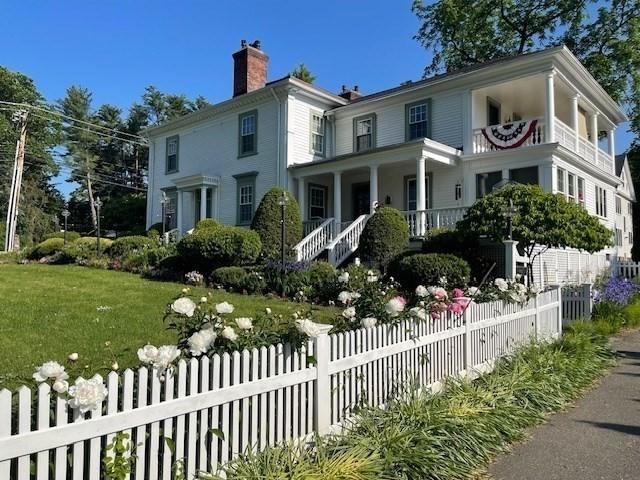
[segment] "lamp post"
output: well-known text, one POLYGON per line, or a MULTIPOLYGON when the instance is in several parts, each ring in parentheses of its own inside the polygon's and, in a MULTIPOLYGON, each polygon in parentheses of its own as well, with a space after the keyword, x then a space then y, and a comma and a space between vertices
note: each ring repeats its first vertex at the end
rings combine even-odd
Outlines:
POLYGON ((505 215, 507 222, 507 239, 512 241, 513 237, 513 218, 517 212, 517 208, 513 205, 513 201, 510 197, 509 201, 508 206, 505 211, 505 215))
POLYGON ((63 244, 66 245, 67 241, 67 232, 68 218, 70 214, 69 210, 65 208, 61 213, 64 218, 64 227, 63 244))
POLYGON ((97 196, 95 204, 97 217, 97 251, 98 257, 100 254, 100 212, 102 205, 102 203, 99 196, 98 198, 97 196))
POLYGON ((284 191, 281 196, 278 200, 278 204, 281 209, 281 221, 280 219, 281 235, 281 293, 283 298, 285 295, 285 279, 286 275, 285 262, 286 251, 285 240, 286 231, 285 222, 285 213, 287 201, 287 197, 284 191))

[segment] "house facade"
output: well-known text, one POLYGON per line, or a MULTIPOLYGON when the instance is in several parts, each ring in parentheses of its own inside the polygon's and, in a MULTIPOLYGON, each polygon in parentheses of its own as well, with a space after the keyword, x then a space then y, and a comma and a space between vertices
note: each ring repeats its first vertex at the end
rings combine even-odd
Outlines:
MULTIPOLYGON (((374 204, 384 204, 403 211, 413 237, 420 237, 430 228, 453 225, 476 200, 505 182, 533 183, 582 205, 613 231, 621 225, 616 208, 618 196, 630 203, 635 200, 628 180, 626 191, 616 169, 614 136, 617 125, 626 120, 624 113, 566 47, 559 47, 472 67, 363 96, 356 87, 334 94, 290 76, 267 83, 267 57, 258 43, 244 44, 234 55, 234 98, 148 130, 150 146, 150 163, 147 226, 165 220, 166 227, 186 233, 202 218, 213 218, 227 224, 248 225, 263 194, 277 184, 295 193, 303 213, 306 237, 297 248, 299 259, 311 259, 326 251, 331 262, 339 264, 353 252, 374 204)), ((618 245, 604 252, 608 255, 625 254, 618 245)))
POLYGON ((618 259, 623 259, 630 260, 633 246, 633 206, 636 200, 628 159, 626 155, 622 154, 615 157, 615 164, 616 174, 619 180, 615 195, 615 247, 618 259))

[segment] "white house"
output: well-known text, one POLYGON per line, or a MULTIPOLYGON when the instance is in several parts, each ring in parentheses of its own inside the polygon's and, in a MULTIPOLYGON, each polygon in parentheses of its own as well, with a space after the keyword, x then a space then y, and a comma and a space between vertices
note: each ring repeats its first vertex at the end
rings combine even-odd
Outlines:
POLYGON ((621 259, 631 259, 631 251, 633 244, 633 205, 636 200, 628 159, 626 155, 622 154, 615 156, 615 164, 616 174, 620 181, 616 189, 615 202, 615 243, 617 256, 621 259))
MULTIPOLYGON (((149 129, 150 161, 147 226, 162 221, 162 199, 166 198, 166 225, 185 233, 201 218, 210 217, 229 224, 248 225, 263 194, 276 184, 295 192, 305 219, 307 236, 298 247, 299 259, 310 259, 327 250, 330 262, 341 263, 355 248, 374 201, 404 211, 413 236, 420 237, 431 227, 453 225, 473 202, 505 180, 540 184, 546 191, 564 194, 568 200, 579 203, 614 231, 619 225, 615 210, 616 194, 629 202, 634 200, 631 182, 620 177, 616 172, 614 133, 617 125, 627 120, 623 111, 566 47, 559 47, 470 67, 363 96, 356 87, 334 94, 289 76, 267 83, 267 59, 258 42, 244 43, 234 55, 234 98, 149 129)), ((615 248, 603 253, 616 254, 615 248)))

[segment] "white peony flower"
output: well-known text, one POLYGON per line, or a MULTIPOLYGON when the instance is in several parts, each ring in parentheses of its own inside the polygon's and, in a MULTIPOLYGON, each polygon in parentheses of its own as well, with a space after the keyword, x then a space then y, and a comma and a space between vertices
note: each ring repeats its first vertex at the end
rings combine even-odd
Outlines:
POLYGON ((68 392, 71 399, 68 404, 73 408, 78 409, 83 413, 89 411, 98 409, 108 394, 108 391, 103 383, 102 377, 96 375, 88 380, 81 378, 76 379, 75 384, 69 388, 68 392))
POLYGON ((347 291, 343 291, 339 293, 338 297, 338 301, 345 305, 351 302, 352 300, 352 294, 347 291))
POLYGON ((79 357, 78 353, 75 352, 68 355, 68 359, 73 362, 77 361, 79 357))
POLYGON ((190 291, 189 290, 188 288, 184 288, 180 291, 184 294, 186 294, 190 291))
POLYGON ((425 297, 427 296, 429 292, 428 292, 427 288, 422 285, 418 285, 420 286, 417 286, 415 292, 418 297, 425 297))
POLYGON ((221 336, 230 341, 236 341, 238 337, 237 333, 236 333, 232 327, 228 326, 225 326, 221 333, 221 336))
POLYGON ((173 345, 163 345, 158 348, 158 352, 154 366, 162 370, 167 369, 171 364, 175 360, 180 356, 180 351, 177 346, 173 345))
POLYGON ((319 335, 320 331, 319 325, 308 319, 304 319, 302 320, 296 320, 296 325, 299 331, 305 334, 309 337, 315 338, 319 335))
POLYGON ((362 319, 361 323, 362 327, 367 328, 374 328, 377 323, 377 319, 373 317, 367 317, 362 319))
POLYGON ((208 300, 209 299, 205 296, 203 296, 200 298, 200 302, 202 303, 206 303, 208 300))
POLYGON ((69 388, 69 383, 65 380, 57 380, 52 384, 52 389, 58 393, 65 393, 69 388))
POLYGON ((427 318, 427 310, 424 308, 418 307, 414 307, 409 310, 410 315, 421 320, 426 320, 427 318))
POLYGON ((442 285, 447 285, 447 280, 446 276, 443 276, 439 278, 439 284, 442 285))
POLYGON ((194 356, 199 356, 206 353, 215 340, 216 339, 216 335, 215 331, 211 328, 207 328, 199 331, 191 335, 187 341, 190 349, 190 353, 194 356))
POLYGON ((238 326, 241 330, 251 330, 253 327, 253 322, 252 318, 246 317, 240 317, 235 319, 235 321, 238 326))
POLYGON ((341 283, 348 283, 349 279, 349 273, 346 271, 344 272, 338 276, 338 281, 341 283))
POLYGON ((521 283, 517 283, 515 286, 517 292, 522 295, 525 295, 527 291, 527 287, 525 285, 521 283))
POLYGON ((218 314, 222 314, 231 313, 234 311, 234 306, 228 302, 224 301, 224 302, 217 304, 216 305, 216 310, 218 314))
POLYGON ((503 292, 507 291, 509 287, 507 281, 501 278, 496 278, 494 281, 495 286, 501 291, 503 292))
POLYGON ((265 311, 267 315, 271 315, 272 313, 272 312, 271 308, 267 307, 265 310, 265 311))
POLYGON ((182 315, 186 315, 188 317, 192 317, 196 308, 196 304, 190 298, 186 297, 181 297, 174 301, 172 305, 171 304, 171 309, 175 312, 182 315))
POLYGON ((473 297, 478 295, 481 293, 478 287, 472 286, 473 287, 469 287, 467 291, 468 295, 473 297))
POLYGON ((369 270, 367 273, 367 281, 371 283, 376 282, 377 282, 378 278, 378 277, 373 271, 369 270))
POLYGON ((447 298, 448 296, 447 291, 442 287, 432 286, 427 289, 430 294, 438 300, 443 300, 447 298))
POLYGON ((389 300, 385 306, 385 311, 392 317, 396 317, 404 310, 406 302, 404 298, 398 296, 389 300))
POLYGON ((111 368, 113 371, 117 371, 119 369, 119 365, 117 361, 115 362, 111 365, 111 368))
POLYGON ((44 382, 49 379, 60 380, 68 380, 68 375, 65 371, 65 367, 54 361, 46 362, 36 369, 36 371, 33 375, 33 378, 38 382, 44 382))
POLYGON ((153 364, 156 360, 158 356, 158 348, 149 344, 137 350, 137 354, 139 359, 142 363, 149 364, 153 364))
POLYGON ((342 313, 343 317, 350 319, 354 318, 356 315, 355 307, 347 307, 342 313))

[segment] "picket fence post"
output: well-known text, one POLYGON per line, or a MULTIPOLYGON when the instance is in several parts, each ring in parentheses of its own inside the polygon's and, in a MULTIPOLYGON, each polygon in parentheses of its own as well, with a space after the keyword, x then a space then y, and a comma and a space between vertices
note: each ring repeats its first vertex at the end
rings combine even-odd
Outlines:
POLYGON ((465 372, 468 377, 471 373, 472 364, 471 353, 472 355, 471 337, 470 314, 469 307, 464 309, 463 316, 465 330, 464 331, 464 360, 465 372))
POLYGON ((329 332, 333 327, 332 325, 318 325, 319 332, 314 341, 314 354, 316 362, 316 370, 317 374, 314 403, 316 423, 316 429, 319 434, 328 434, 331 426, 331 387, 329 371, 329 364, 331 360, 331 352, 329 332))
POLYGON ((562 292, 562 286, 557 284, 557 301, 558 305, 557 310, 556 335, 556 337, 560 337, 562 334, 563 321, 562 317, 563 317, 562 313, 563 309, 562 292))
POLYGON ((593 309, 593 305, 592 290, 593 284, 589 283, 585 283, 583 286, 583 291, 582 293, 584 305, 585 318, 590 319, 592 314, 593 309))
POLYGON ((534 300, 535 307, 534 324, 534 337, 535 341, 539 341, 540 339, 540 318, 539 295, 535 295, 534 300))

